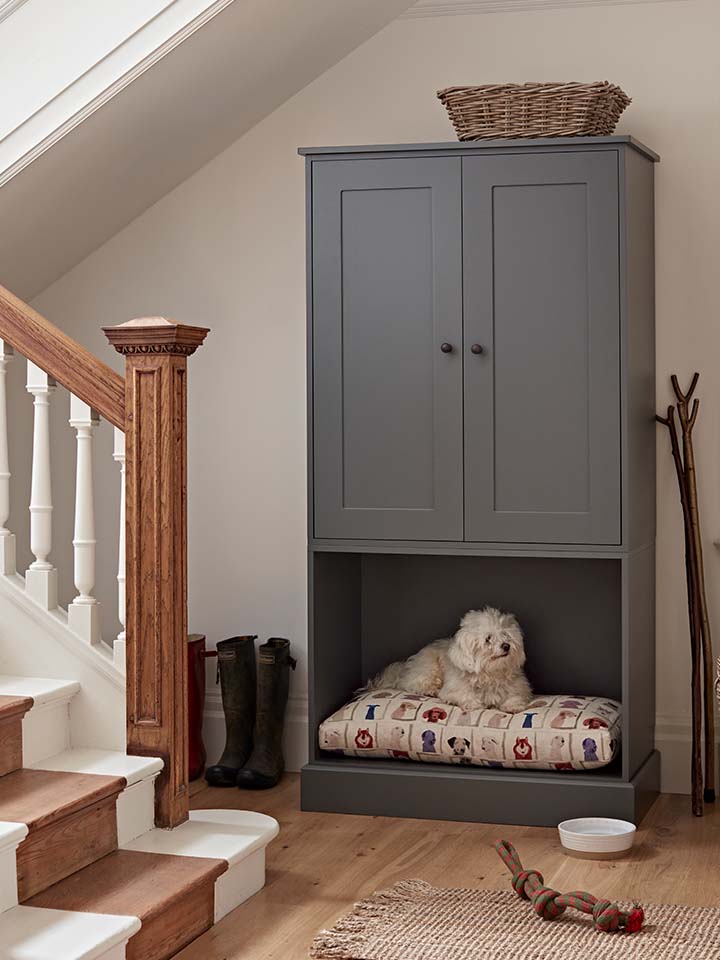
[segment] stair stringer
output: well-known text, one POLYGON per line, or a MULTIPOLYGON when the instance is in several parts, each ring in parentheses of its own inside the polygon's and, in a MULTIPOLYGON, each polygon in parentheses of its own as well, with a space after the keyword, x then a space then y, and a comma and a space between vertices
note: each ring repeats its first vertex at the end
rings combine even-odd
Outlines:
POLYGON ((0 576, 0 674, 79 681, 80 689, 70 702, 70 742, 73 747, 88 747, 126 751, 126 683, 124 675, 113 662, 112 651, 105 644, 89 645, 67 627, 67 614, 60 608, 50 611, 44 609, 26 595, 22 576, 0 576))

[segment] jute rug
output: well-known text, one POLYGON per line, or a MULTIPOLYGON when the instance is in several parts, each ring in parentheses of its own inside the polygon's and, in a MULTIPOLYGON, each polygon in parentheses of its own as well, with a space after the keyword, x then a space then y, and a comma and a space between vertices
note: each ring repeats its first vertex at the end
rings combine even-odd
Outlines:
POLYGON ((643 930, 636 933, 605 933, 592 929, 591 918, 572 910, 551 923, 537 917, 528 903, 511 891, 441 889, 417 880, 403 881, 355 905, 353 912, 340 919, 333 929, 321 932, 312 944, 310 956, 319 960, 507 960, 718 960, 720 956, 720 909, 643 904, 646 918, 643 930))

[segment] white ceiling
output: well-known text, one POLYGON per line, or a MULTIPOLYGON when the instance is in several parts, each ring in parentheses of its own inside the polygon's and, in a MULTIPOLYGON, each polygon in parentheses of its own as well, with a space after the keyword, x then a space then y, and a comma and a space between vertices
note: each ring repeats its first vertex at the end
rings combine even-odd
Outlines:
POLYGON ((0 282, 27 300, 33 297, 303 87, 411 6, 408 0, 236 0, 58 141, 0 188, 0 282))

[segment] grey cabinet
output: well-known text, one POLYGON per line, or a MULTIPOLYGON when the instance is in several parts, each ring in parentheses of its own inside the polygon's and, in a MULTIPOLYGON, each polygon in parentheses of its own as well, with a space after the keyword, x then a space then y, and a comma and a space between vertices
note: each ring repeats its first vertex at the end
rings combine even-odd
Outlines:
POLYGON ((461 162, 459 158, 413 158, 396 161, 366 160, 322 164, 312 179, 313 403, 314 530, 317 537, 334 538, 459 540, 463 537, 462 416, 462 291, 461 162))
POLYGON ((309 587, 309 762, 302 772, 302 809, 348 813, 544 825, 591 813, 639 821, 659 790, 659 755, 654 748, 655 701, 654 560, 655 523, 654 164, 658 156, 629 137, 314 148, 306 153, 308 205, 309 587), (608 695, 623 702, 622 754, 605 769, 581 772, 513 770, 340 756, 319 747, 317 727, 385 663, 409 656, 435 638, 452 634, 465 611, 488 604, 516 612, 525 633, 528 675, 536 690, 608 695))
POLYGON ((599 152, 473 157, 463 158, 464 306, 466 342, 482 346, 482 354, 465 349, 465 539, 472 541, 620 544, 620 345, 618 212, 618 163, 614 153, 599 152))
MULTIPOLYGON (((312 535, 319 540, 623 546, 623 491, 643 496, 632 470, 633 430, 645 435, 645 409, 635 409, 630 393, 624 423, 621 397, 632 385, 633 370, 648 359, 630 357, 623 346, 630 320, 621 309, 631 290, 626 265, 630 201, 626 171, 651 184, 652 164, 635 147, 606 140, 579 145, 529 144, 504 150, 466 145, 418 154, 422 149, 314 157, 309 166, 311 270, 312 535)), ((642 404, 646 402, 647 373, 637 374, 642 404)), ((650 237, 650 222, 638 225, 650 237)))

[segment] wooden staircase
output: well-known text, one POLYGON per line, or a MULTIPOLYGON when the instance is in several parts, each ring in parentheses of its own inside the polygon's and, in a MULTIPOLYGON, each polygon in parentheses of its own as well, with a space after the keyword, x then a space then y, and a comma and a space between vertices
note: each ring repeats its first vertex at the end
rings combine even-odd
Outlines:
POLYGON ((108 338, 127 359, 125 379, 0 287, 0 612, 3 624, 0 663, 43 664, 51 669, 49 678, 28 677, 29 668, 0 677, 0 960, 167 960, 265 884, 265 848, 279 830, 273 818, 251 812, 219 810, 189 811, 187 739, 186 426, 186 360, 204 340, 207 330, 154 318, 107 329, 108 338), (100 636, 99 604, 95 596, 95 534, 91 436, 101 414, 115 427, 115 454, 123 475, 118 583, 119 618, 124 628, 112 647, 100 636), (78 433, 73 577, 79 593, 66 611, 57 606, 57 572, 52 563, 52 510, 48 406, 56 380, 71 392, 70 423, 78 433), (28 360, 27 388, 35 400, 29 542, 35 558, 24 577, 16 572, 14 535, 8 530, 10 476, 5 371, 16 349, 28 360), (124 713, 127 738, 116 736, 124 713))

